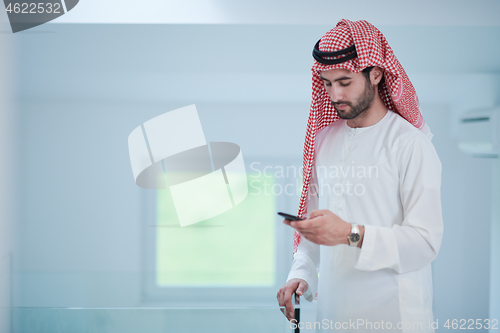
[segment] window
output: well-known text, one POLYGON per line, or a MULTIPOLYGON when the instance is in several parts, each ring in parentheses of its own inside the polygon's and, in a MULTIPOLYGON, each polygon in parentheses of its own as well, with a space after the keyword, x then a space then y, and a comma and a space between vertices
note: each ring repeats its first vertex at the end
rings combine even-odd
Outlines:
POLYGON ((170 305, 217 304, 225 303, 232 304, 274 304, 276 292, 284 282, 290 268, 293 238, 293 230, 281 223, 282 219, 275 214, 279 210, 296 212, 300 187, 298 168, 286 175, 279 171, 287 164, 270 161, 247 163, 246 167, 249 192, 245 200, 238 205, 220 215, 189 226, 180 227, 169 190, 144 190, 145 196, 145 300, 156 300, 170 305), (287 193, 283 190, 286 184, 292 184, 287 193))

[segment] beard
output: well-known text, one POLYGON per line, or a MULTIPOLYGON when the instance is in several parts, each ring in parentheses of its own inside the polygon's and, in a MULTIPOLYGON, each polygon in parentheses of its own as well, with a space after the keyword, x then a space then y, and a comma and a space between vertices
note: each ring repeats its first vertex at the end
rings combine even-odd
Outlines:
POLYGON ((370 84, 368 80, 366 82, 364 91, 358 99, 356 104, 354 105, 350 102, 346 101, 332 102, 332 106, 334 107, 337 112, 338 116, 342 119, 354 119, 367 110, 372 106, 375 96, 375 88, 370 84), (338 110, 335 106, 339 104, 343 104, 349 106, 351 110, 347 109, 343 110, 338 110))

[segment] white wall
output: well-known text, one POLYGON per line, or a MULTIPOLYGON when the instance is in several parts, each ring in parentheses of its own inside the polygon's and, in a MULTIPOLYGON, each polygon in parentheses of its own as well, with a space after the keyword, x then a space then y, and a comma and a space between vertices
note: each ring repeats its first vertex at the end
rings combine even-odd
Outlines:
POLYGON ((490 256, 491 260, 490 267, 490 315, 489 319, 500 318, 500 242, 497 241, 500 237, 500 159, 495 159, 492 163, 492 214, 491 237, 491 249, 490 256))
MULTIPOLYGON (((22 138, 23 164, 21 216, 22 245, 18 276, 19 284, 17 306, 141 306, 143 233, 143 195, 146 190, 136 187, 131 171, 126 138, 137 125, 158 115, 181 106, 175 104, 69 103, 24 104, 21 121, 23 133, 30 133, 22 138)), ((275 157, 278 150, 281 157, 295 156, 299 165, 302 140, 302 125, 306 120, 305 114, 295 106, 272 106, 261 104, 251 105, 198 103, 197 107, 207 140, 235 142, 240 145, 247 163, 257 158, 275 157), (286 112, 290 127, 276 127, 286 112), (294 130, 297 134, 286 140, 287 130, 294 130)))
MULTIPOLYGON (((15 162, 16 158, 14 152, 15 148, 14 137, 15 127, 16 127, 12 100, 15 60, 12 54, 12 49, 13 45, 9 37, 2 34, 0 37, 0 79, 0 332, 9 332, 11 325, 11 302, 12 296, 11 291, 12 287, 11 264, 15 249, 15 225, 14 221, 15 217, 15 183, 14 178, 15 172, 15 162)), ((0 30, 5 30, 9 28, 3 17, 4 16, 0 16, 0 30)))
POLYGON ((477 0, 473 2, 466 0, 443 0, 439 1, 423 0, 403 3, 397 0, 358 0, 354 3, 337 0, 316 0, 312 2, 280 0, 267 1, 263 0, 243 1, 221 0, 185 0, 181 2, 173 0, 142 0, 139 6, 134 0, 88 0, 80 2, 77 8, 53 22, 68 23, 118 23, 131 24, 141 23, 151 24, 156 23, 179 24, 246 24, 331 25, 343 18, 354 20, 366 19, 377 26, 490 26, 499 25, 498 13, 500 9, 500 4, 494 0, 477 0))

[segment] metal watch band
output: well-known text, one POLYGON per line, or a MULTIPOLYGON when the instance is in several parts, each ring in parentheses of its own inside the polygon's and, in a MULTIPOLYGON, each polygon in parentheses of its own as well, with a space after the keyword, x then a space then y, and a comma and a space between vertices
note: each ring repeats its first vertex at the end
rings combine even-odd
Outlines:
POLYGON ((360 240, 359 228, 357 224, 353 223, 351 223, 351 232, 349 236, 348 235, 349 245, 355 247, 358 245, 358 244, 360 240))

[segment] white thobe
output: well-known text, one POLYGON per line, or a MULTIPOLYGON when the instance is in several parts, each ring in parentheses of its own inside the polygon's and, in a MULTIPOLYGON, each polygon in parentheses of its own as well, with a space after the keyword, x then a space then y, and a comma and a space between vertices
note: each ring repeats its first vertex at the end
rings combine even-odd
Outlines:
POLYGON ((394 112, 388 111, 380 121, 369 127, 351 128, 341 119, 318 131, 315 146, 315 158, 311 183, 317 185, 317 191, 311 188, 307 208, 307 214, 316 209, 328 209, 347 222, 366 226, 362 248, 345 245, 327 246, 315 244, 302 237, 296 253, 288 279, 301 278, 310 285, 304 296, 310 302, 317 291, 317 315, 316 328, 349 332, 389 331, 394 332, 433 332, 431 262, 439 251, 443 229, 440 194, 441 178, 441 162, 430 140, 432 134, 426 135, 394 112))

